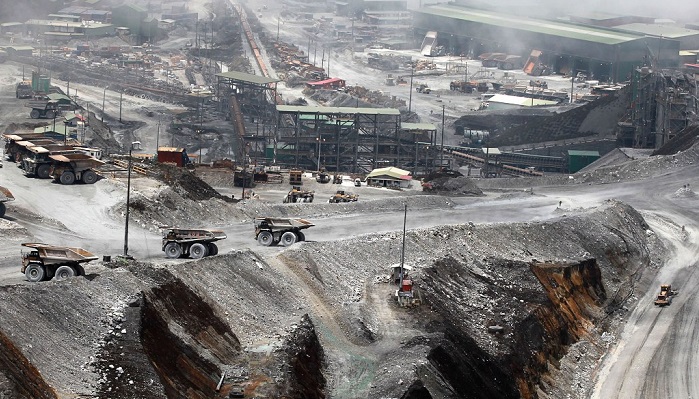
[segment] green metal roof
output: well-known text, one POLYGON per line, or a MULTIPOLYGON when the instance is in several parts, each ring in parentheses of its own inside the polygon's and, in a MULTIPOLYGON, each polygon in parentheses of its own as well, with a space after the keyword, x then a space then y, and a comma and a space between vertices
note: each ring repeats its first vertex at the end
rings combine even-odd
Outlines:
POLYGON ((594 151, 576 150, 568 150, 568 155, 571 156, 577 156, 594 157, 598 157, 600 156, 598 151, 594 151))
POLYGON ((365 108, 343 107, 330 107, 308 106, 277 105, 277 111, 283 113, 307 113, 330 114, 354 114, 377 115, 400 115, 400 111, 398 109, 388 108, 365 108))
POLYGON ((674 39, 679 38, 699 35, 699 31, 685 28, 681 26, 666 24, 654 24, 633 23, 616 26, 615 28, 642 34, 655 36, 674 39))
POLYGON ((541 20, 512 16, 505 14, 471 9, 450 5, 436 5, 423 8, 415 12, 431 15, 473 22, 514 29, 525 30, 531 32, 612 45, 637 40, 644 37, 644 35, 616 31, 608 29, 571 24, 560 22, 541 20))
POLYGON ((256 84, 264 85, 272 83, 280 82, 280 79, 275 79, 257 75, 250 74, 242 72, 234 71, 225 72, 216 74, 217 77, 219 77, 241 81, 256 84))
POLYGON ((401 130, 408 131, 412 130, 429 131, 436 131, 437 129, 438 128, 434 125, 429 123, 409 123, 403 122, 405 123, 401 123, 401 130))

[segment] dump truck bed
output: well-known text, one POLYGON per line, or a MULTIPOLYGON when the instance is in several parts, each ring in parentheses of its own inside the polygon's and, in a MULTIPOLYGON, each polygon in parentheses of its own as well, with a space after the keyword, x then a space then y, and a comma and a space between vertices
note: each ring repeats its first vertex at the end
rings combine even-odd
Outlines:
POLYGON ((61 162, 70 163, 78 166, 87 168, 100 166, 104 164, 105 162, 83 153, 73 153, 71 154, 62 154, 50 155, 50 158, 56 161, 61 162))
POLYGON ((277 218, 255 218, 254 224, 257 228, 261 223, 266 222, 269 226, 272 231, 277 230, 281 230, 293 228, 300 229, 305 229, 314 226, 314 224, 304 219, 277 218))
POLYGON ((220 230, 198 229, 190 229, 166 227, 161 227, 164 231, 163 238, 169 239, 181 242, 182 241, 202 241, 200 240, 215 241, 222 240, 227 238, 226 233, 220 230))
POLYGON ((0 202, 6 202, 15 200, 14 196, 13 195, 10 191, 10 190, 4 187, 0 186, 0 202))
POLYGON ((55 246, 41 243, 23 243, 20 245, 30 248, 35 249, 39 254, 45 264, 72 262, 80 263, 87 262, 98 259, 98 257, 85 249, 74 247, 55 246))
POLYGON ((47 138, 45 134, 43 133, 19 133, 17 134, 3 134, 3 136, 6 140, 11 141, 20 141, 25 140, 42 139, 47 138))

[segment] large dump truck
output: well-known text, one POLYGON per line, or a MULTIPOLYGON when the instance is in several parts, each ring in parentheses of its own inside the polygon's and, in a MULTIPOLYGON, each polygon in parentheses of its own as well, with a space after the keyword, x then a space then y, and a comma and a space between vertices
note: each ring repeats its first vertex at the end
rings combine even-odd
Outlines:
POLYGON ((661 307, 666 306, 671 304, 673 296, 678 293, 672 289, 670 284, 663 284, 660 288, 660 292, 654 302, 655 305, 661 307))
POLYGON ((5 216, 6 211, 6 207, 5 202, 13 201, 15 199, 10 190, 4 187, 0 186, 0 218, 5 216))
POLYGON ((50 169, 54 161, 49 157, 52 155, 65 154, 84 153, 72 146, 67 146, 60 144, 50 144, 48 145, 36 146, 27 147, 27 154, 22 159, 22 168, 25 175, 30 176, 34 176, 42 179, 46 179, 50 177, 50 169))
POLYGON ((163 231, 162 248, 167 258, 177 258, 186 256, 197 259, 218 254, 218 246, 213 242, 226 239, 227 235, 222 231, 218 230, 198 229, 186 229, 170 227, 160 227, 163 231))
POLYGON ((81 181, 86 184, 93 184, 98 180, 98 175, 95 168, 104 164, 104 162, 89 155, 82 153, 73 153, 71 154, 64 154, 48 155, 53 161, 49 173, 50 177, 64 185, 71 185, 77 181, 81 181))
POLYGON ((27 80, 19 82, 16 86, 16 98, 19 99, 23 99, 32 98, 33 96, 33 90, 31 81, 25 81, 27 80))
POLYGON ((27 106, 33 109, 30 111, 30 118, 35 119, 52 119, 60 114, 60 110, 58 101, 54 100, 48 100, 46 101, 41 100, 37 101, 30 101, 27 106))
POLYGON ((255 238, 260 245, 267 246, 275 245, 280 243, 284 246, 289 246, 298 241, 305 241, 305 235, 301 230, 314 226, 314 224, 304 219, 273 218, 267 217, 254 218, 255 234, 255 238))
POLYGON ((31 154, 30 149, 31 147, 38 146, 56 144, 52 139, 44 138, 43 139, 25 140, 14 142, 10 151, 12 155, 12 158, 19 168, 23 167, 23 160, 31 154))
POLYGON ((51 279, 55 277, 57 279, 63 279, 74 276, 85 276, 85 271, 82 264, 98 259, 97 257, 85 249, 74 247, 55 246, 41 243, 22 243, 21 245, 32 250, 26 253, 22 252, 22 266, 21 271, 30 282, 37 282, 51 279))
POLYGON ((20 150, 18 143, 22 141, 45 140, 49 140, 51 139, 42 133, 16 133, 12 134, 3 134, 3 138, 5 139, 5 145, 4 152, 6 159, 12 161, 16 161, 15 156, 16 152, 20 150))

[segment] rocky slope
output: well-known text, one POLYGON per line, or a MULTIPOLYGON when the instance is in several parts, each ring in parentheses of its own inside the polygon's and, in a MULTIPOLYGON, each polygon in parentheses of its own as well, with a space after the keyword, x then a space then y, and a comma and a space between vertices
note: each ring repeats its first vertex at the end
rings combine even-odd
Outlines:
POLYGON ((641 270, 652 266, 661 248, 637 211, 613 200, 603 207, 543 223, 488 225, 455 225, 407 232, 406 259, 424 304, 416 308, 400 308, 394 300, 395 287, 388 282, 388 268, 401 245, 401 233, 375 234, 334 242, 309 242, 297 245, 272 258, 262 258, 252 252, 236 252, 173 265, 116 262, 91 266, 88 277, 1 288, 0 297, 4 305, 0 317, 0 365, 18 397, 51 398, 98 395, 113 398, 222 397, 239 388, 249 397, 452 397, 457 398, 516 397, 560 397, 570 394, 574 380, 584 398, 585 381, 604 348, 602 336, 615 312, 632 293, 641 270))

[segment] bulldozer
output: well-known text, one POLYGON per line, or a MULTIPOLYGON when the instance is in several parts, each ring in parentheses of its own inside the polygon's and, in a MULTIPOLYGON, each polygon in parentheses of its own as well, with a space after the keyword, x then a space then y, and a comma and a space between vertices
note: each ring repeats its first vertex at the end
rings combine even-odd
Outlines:
POLYGON ((284 198, 283 203, 294 203, 309 202, 307 203, 313 202, 315 191, 302 190, 300 186, 293 186, 291 190, 287 194, 284 198))
POLYGON ((346 192, 343 190, 339 190, 329 199, 328 203, 333 203, 356 202, 358 199, 358 195, 352 193, 346 192))

